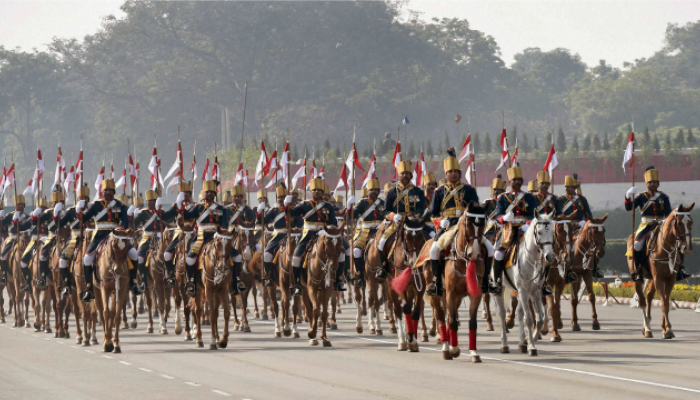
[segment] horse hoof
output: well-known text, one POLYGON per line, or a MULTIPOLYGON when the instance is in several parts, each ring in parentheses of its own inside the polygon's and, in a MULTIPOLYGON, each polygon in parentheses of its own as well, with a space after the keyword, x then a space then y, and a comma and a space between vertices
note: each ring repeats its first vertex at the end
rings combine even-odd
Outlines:
POLYGON ((367 310, 362 310, 362 316, 367 316, 367 310))
POLYGON ((107 344, 103 346, 103 352, 113 352, 114 350, 114 345, 112 344, 107 344))
POLYGON ((129 327, 132 329, 136 329, 138 325, 136 321, 133 321, 129 323, 129 327))
POLYGON ((562 338, 559 336, 555 336, 550 339, 550 342, 558 342, 556 343, 562 342, 562 338))
POLYGON ((318 346, 318 340, 316 339, 310 339, 309 341, 309 345, 312 346, 318 346))
POLYGON ((449 351, 453 358, 457 358, 459 357, 461 353, 461 349, 458 347, 451 347, 449 351))
POLYGON ((444 350, 442 351, 443 359, 446 360, 453 360, 453 358, 448 350, 444 350))
POLYGON ((515 322, 513 321, 507 321, 506 325, 507 329, 513 329, 515 322))
POLYGON ((537 331, 536 340, 542 340, 542 335, 539 331, 538 333, 537 331))
POLYGON ((59 333, 57 332, 54 333, 54 338, 59 338, 59 333))
POLYGON ((593 322, 592 326, 592 330, 596 331, 601 329, 600 326, 599 322, 598 321, 594 321, 596 322, 593 322))
POLYGON ((337 324, 331 323, 330 326, 330 330, 336 330, 338 329, 337 324))
POLYGON ((338 308, 337 311, 338 314, 342 313, 342 309, 338 308))
POLYGON ((376 330, 376 335, 379 336, 383 336, 383 331, 381 329, 377 329, 379 330, 376 330))
POLYGON ((399 342, 397 350, 400 351, 407 351, 408 349, 408 344, 405 342, 399 342))
POLYGON ((393 328, 390 328, 391 333, 396 334, 397 332, 397 328, 395 327, 391 327, 393 328))
POLYGON ((146 331, 146 333, 152 334, 154 331, 152 327, 148 327, 146 331))
POLYGON ((163 328, 160 331, 161 334, 163 335, 167 335, 168 333, 167 329, 163 328))
POLYGON ((204 347, 203 342, 204 341, 198 341, 197 343, 197 347, 199 348, 203 348, 204 347))
POLYGON ((144 305, 142 304, 140 304, 138 308, 138 314, 140 314, 140 315, 145 313, 144 305))
POLYGON ((372 335, 376 335, 376 330, 373 328, 370 329, 370 334, 372 335))
POLYGON ((36 329, 36 327, 34 331, 37 332, 41 332, 41 329, 36 329))
POLYGON ((64 337, 64 338, 69 339, 70 337, 70 336, 69 332, 65 332, 64 337))
POLYGON ((675 337, 675 335, 671 332, 670 331, 668 332, 663 333, 663 339, 671 339, 675 337))
POLYGON ((82 346, 85 347, 90 347, 91 345, 92 344, 88 341, 84 341, 83 343, 82 341, 82 346))
MULTIPOLYGON (((410 342, 408 347, 410 352, 419 352, 419 347, 417 342, 412 342, 411 344, 410 342)), ((454 358, 454 355, 453 356, 454 358)))
POLYGON ((522 354, 528 353, 527 345, 519 345, 519 349, 520 353, 524 353, 522 354))
POLYGON ((548 333, 548 329, 546 326, 542 328, 540 332, 543 335, 547 335, 548 333))
POLYGON ((236 324, 234 324, 234 326, 233 330, 237 332, 238 331, 240 331, 240 326, 236 324))
POLYGON ((52 329, 51 328, 47 328, 43 331, 48 334, 49 333, 53 333, 52 329))
POLYGON ((430 337, 434 337, 436 336, 436 332, 435 329, 431 328, 429 331, 429 335, 430 337))
POLYGON ((560 321, 559 322, 557 325, 557 329, 563 329, 563 323, 564 322, 560 321))
POLYGON ((40 331, 41 331, 41 324, 37 322, 36 321, 33 325, 33 326, 37 332, 40 331))
POLYGON ((211 345, 210 343, 209 350, 216 350, 218 349, 216 344, 215 343, 212 343, 211 345))
POLYGON ((573 324, 572 330, 576 332, 581 331, 581 329, 579 325, 577 324, 573 324))
POLYGON ((291 330, 289 329, 285 329, 284 328, 283 333, 285 337, 289 337, 291 334, 291 330))
POLYGON ((97 339, 96 338, 92 338, 90 343, 93 345, 98 345, 99 343, 97 339))
POLYGON ((429 340, 428 336, 429 335, 425 334, 421 336, 421 342, 427 343, 429 340))
POLYGON ((298 332, 294 332, 293 334, 293 338, 298 339, 300 338, 300 336, 298 332))
POLYGON ((361 334, 363 333, 363 328, 361 326, 357 326, 359 327, 356 327, 356 333, 361 334))
POLYGON ((124 321, 121 325, 121 329, 123 330, 127 330, 129 329, 129 325, 125 322, 124 321))
POLYGON ((327 340, 323 340, 323 347, 332 347, 332 346, 331 342, 327 340))
POLYGON ((277 338, 281 338, 282 334, 281 336, 281 332, 276 331, 274 337, 277 338))
MULTIPOLYGON (((83 339, 79 337, 76 340, 75 344, 77 345, 81 345, 83 343, 83 339)), ((88 344, 90 343, 86 341, 88 344)))
POLYGON ((185 336, 185 341, 192 341, 193 339, 189 334, 185 336))
POLYGON ((262 316, 262 320, 267 320, 269 319, 267 313, 264 313, 262 316))
POLYGON ((537 350, 535 349, 533 349, 528 351, 529 356, 537 356, 538 354, 537 355, 537 350))
POLYGON ((181 327, 179 328, 176 327, 174 332, 175 332, 176 335, 180 335, 182 333, 182 329, 181 327))
POLYGON ((251 331, 250 327, 248 326, 244 326, 243 328, 243 332, 248 333, 252 332, 251 331))
POLYGON ((494 327, 492 323, 487 323, 487 331, 494 331, 494 327))
POLYGON ((389 321, 389 316, 385 314, 383 317, 384 322, 385 321, 389 321))
POLYGON ((122 353, 121 348, 117 346, 114 349, 113 353, 117 354, 122 353))
POLYGON ((227 347, 227 342, 220 342, 216 345, 221 349, 226 349, 227 347))
POLYGON ((470 357, 472 358, 471 359, 472 363, 481 363, 482 361, 480 356, 478 355, 474 355, 470 357))
POLYGON ((440 345, 442 344, 441 338, 439 337, 437 337, 435 343, 435 344, 440 345))
POLYGON ((260 315, 258 311, 255 311, 254 315, 254 319, 260 319, 260 315))

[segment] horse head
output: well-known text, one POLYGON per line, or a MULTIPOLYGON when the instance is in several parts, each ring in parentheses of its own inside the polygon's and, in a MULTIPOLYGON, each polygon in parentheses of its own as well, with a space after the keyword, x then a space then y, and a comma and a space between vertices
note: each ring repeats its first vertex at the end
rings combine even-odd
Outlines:
POLYGON ((402 235, 404 251, 407 254, 419 253, 426 240, 423 229, 426 222, 422 219, 412 218, 406 218, 404 225, 403 223, 402 235))
POLYGON ((249 261, 251 260, 256 249, 255 232, 253 228, 246 228, 240 227, 237 231, 237 236, 236 245, 239 251, 242 253, 244 260, 249 261))
MULTIPOLYGON (((595 249, 595 253, 596 257, 600 259, 605 256, 605 242, 606 244, 605 234, 606 230, 604 224, 608 216, 607 212, 604 217, 600 218, 593 218, 587 222, 583 229, 587 231, 586 235, 587 234, 595 249)), ((584 235, 583 230, 580 235, 584 235)))
POLYGON ((466 257, 472 260, 476 260, 480 254, 481 248, 480 238, 482 238, 485 227, 485 209, 472 200, 467 206, 466 211, 460 219, 460 223, 458 235, 456 241, 456 245, 458 249, 465 249, 466 257))
POLYGON ((690 254, 692 251, 692 228, 693 220, 690 213, 694 207, 695 203, 693 203, 688 207, 681 205, 668 216, 673 218, 673 228, 675 231, 676 241, 679 245, 681 251, 685 254, 690 254))
POLYGON ((555 256, 553 248, 554 226, 553 222, 554 218, 554 212, 547 214, 540 214, 539 212, 535 212, 535 218, 528 231, 532 230, 535 243, 537 247, 544 257, 546 264, 550 264, 555 260, 555 256))
POLYGON ((318 246, 317 257, 325 263, 335 266, 341 253, 343 250, 343 239, 342 235, 345 227, 345 222, 344 220, 340 227, 326 226, 324 230, 321 234, 318 241, 318 246))
POLYGON ((111 234, 107 244, 110 255, 110 258, 113 262, 118 263, 125 262, 132 238, 131 239, 132 229, 126 229, 116 228, 111 234))

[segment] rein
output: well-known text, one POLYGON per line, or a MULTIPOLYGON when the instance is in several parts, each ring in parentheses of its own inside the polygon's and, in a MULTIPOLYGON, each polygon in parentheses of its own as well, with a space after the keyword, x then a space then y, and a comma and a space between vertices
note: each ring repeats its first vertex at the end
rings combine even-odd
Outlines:
POLYGON ((689 237, 686 231, 682 235, 677 233, 677 222, 676 217, 680 216, 684 217, 682 221, 687 230, 686 219, 690 213, 688 212, 680 212, 674 209, 673 222, 673 232, 675 235, 675 244, 671 250, 669 250, 665 247, 666 241, 664 235, 664 230, 662 225, 661 230, 659 235, 659 239, 661 242, 660 250, 666 253, 667 258, 656 258, 652 252, 649 257, 654 261, 661 263, 667 263, 671 272, 675 272, 675 265, 678 259, 678 252, 684 241, 686 242, 689 237))

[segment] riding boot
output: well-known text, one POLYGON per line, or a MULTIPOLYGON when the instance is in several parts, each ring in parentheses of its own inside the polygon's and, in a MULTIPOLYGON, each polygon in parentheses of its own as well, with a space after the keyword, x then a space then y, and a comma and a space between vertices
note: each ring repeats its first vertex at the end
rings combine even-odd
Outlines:
POLYGON ((337 263, 339 264, 336 270, 335 277, 335 286, 334 290, 336 291, 343 292, 347 290, 345 286, 344 279, 344 272, 346 263, 345 261, 337 263))
POLYGON ((377 280, 378 280, 382 281, 386 279, 387 275, 387 255, 382 251, 378 251, 379 256, 381 264, 380 268, 377 271, 375 276, 377 280))
POLYGON ((293 296, 300 296, 302 295, 302 291, 301 276, 303 269, 299 267, 293 267, 293 275, 294 281, 291 287, 293 296))
POLYGON ((94 267, 85 265, 84 268, 84 278, 86 285, 86 290, 81 293, 81 300, 84 302, 89 302, 94 300, 93 285, 94 267))
POLYGON ((166 273, 165 283, 166 287, 170 288, 174 288, 176 285, 175 271, 175 267, 174 260, 169 260, 171 261, 165 261, 166 273))
POLYGON ((186 286, 186 294, 192 297, 196 296, 196 289, 195 276, 197 268, 197 264, 193 265, 186 265, 186 277, 187 281, 186 286))
POLYGON ((643 277, 643 266, 645 254, 645 250, 638 251, 634 249, 633 254, 633 258, 635 273, 632 274, 632 280, 638 282, 642 282, 644 278, 643 277))
POLYGON ((9 264, 7 260, 0 260, 0 283, 5 284, 7 284, 7 279, 9 268, 9 264))
POLYGON ((71 294, 71 290, 70 273, 69 268, 60 268, 59 271, 60 275, 61 283, 63 287, 62 294, 63 297, 69 296, 71 294))
POLYGON ((242 271, 242 262, 233 262, 234 282, 235 282, 238 293, 244 293, 247 289, 247 287, 239 278, 242 271))
POLYGON ((493 261, 494 261, 493 257, 488 257, 487 255, 485 262, 484 273, 482 283, 482 293, 494 293, 499 289, 495 284, 491 278, 491 272, 493 265, 493 261))
POLYGON ((356 258, 355 257, 354 261, 356 276, 354 279, 354 286, 360 288, 365 287, 364 269, 365 271, 365 262, 363 257, 356 258))
POLYGON ((31 292, 32 290, 31 281, 32 283, 31 271, 28 266, 25 268, 21 268, 22 274, 24 278, 25 282, 25 286, 22 286, 21 291, 27 293, 31 292))
POLYGON ((571 269, 569 269, 566 271, 565 282, 567 284, 576 281, 578 278, 577 274, 571 269))
POLYGON ((546 268, 545 266, 544 276, 544 280, 542 290, 542 295, 545 296, 551 296, 553 293, 546 281, 547 279, 550 268, 548 265, 546 268))
POLYGON ((498 295, 502 292, 502 275, 504 271, 506 262, 505 258, 502 260, 498 260, 494 258, 493 265, 493 270, 495 282, 495 288, 491 293, 498 295))
POLYGON ((39 275, 36 280, 38 286, 44 288, 46 287, 46 280, 50 273, 49 268, 49 264, 48 260, 44 261, 39 260, 39 275))
POLYGON ((426 293, 429 296, 434 296, 441 297, 443 293, 443 265, 440 260, 430 260, 431 264, 431 269, 433 276, 433 281, 427 286, 426 293))
POLYGON ((274 287, 274 276, 275 264, 272 262, 265 262, 263 266, 264 266, 265 274, 265 278, 263 281, 264 286, 269 287, 274 287))
POLYGON ((604 277, 604 273, 601 271, 600 270, 598 265, 599 261, 597 257, 595 257, 593 263, 593 276, 596 280, 603 279, 604 277))
POLYGON ((687 279, 691 277, 691 273, 690 275, 686 270, 684 264, 684 260, 685 256, 686 255, 682 254, 680 255, 681 261, 678 272, 677 273, 676 281, 679 281, 687 279))
POLYGON ((137 273, 138 271, 138 266, 137 268, 133 268, 129 270, 129 272, 130 278, 129 276, 130 285, 132 292, 134 296, 137 296, 143 293, 142 286, 143 288, 143 284, 139 281, 137 273))
POLYGON ((141 263, 139 263, 137 267, 137 271, 140 276, 140 280, 138 282, 139 289, 142 293, 148 290, 148 274, 149 272, 146 266, 145 262, 141 263))

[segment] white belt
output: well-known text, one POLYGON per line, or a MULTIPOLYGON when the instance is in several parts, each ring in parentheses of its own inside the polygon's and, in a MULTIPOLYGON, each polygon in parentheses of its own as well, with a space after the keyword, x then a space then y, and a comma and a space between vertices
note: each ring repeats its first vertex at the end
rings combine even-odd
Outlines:
MULTIPOLYGON (((143 237, 152 237, 154 236, 156 232, 148 231, 144 232, 143 231, 143 237)), ((157 232, 159 239, 161 236, 160 232, 157 232)))
POLYGON ((304 225, 304 229, 306 230, 310 230, 317 231, 323 229, 325 225, 324 223, 316 222, 305 222, 304 225))
POLYGON ((273 232, 273 234, 279 234, 277 233, 285 234, 287 233, 287 229, 274 229, 273 232))
POLYGON ((558 221, 555 221, 556 224, 566 224, 572 222, 569 220, 562 220, 558 221))
POLYGON ((658 217, 642 217, 641 220, 643 222, 663 222, 665 219, 666 218, 658 217))
POLYGON ((38 236, 35 234, 34 233, 31 237, 31 240, 37 240, 38 236))
POLYGON ((93 232, 96 230, 93 228, 86 228, 85 231, 88 232, 93 232))
POLYGON ((9 239, 16 239, 17 237, 17 235, 13 233, 9 233, 8 238, 9 239))
POLYGON ((79 231, 75 232, 77 231, 72 231, 71 233, 71 237, 79 237, 81 236, 81 232, 79 231))
POLYGON ((216 224, 202 224, 198 225, 198 230, 203 231, 212 231, 216 230, 217 226, 216 224))
POLYGON ((112 229, 117 228, 118 226, 116 223, 112 222, 97 222, 96 221, 95 226, 97 230, 112 229))
POLYGON ((379 227, 380 224, 381 226, 381 221, 373 221, 369 222, 363 222, 359 224, 358 223, 358 228, 363 229, 367 229, 367 228, 371 229, 375 229, 379 227))
POLYGON ((508 222, 515 223, 524 223, 528 222, 528 219, 524 218, 515 218, 511 221, 508 222))

